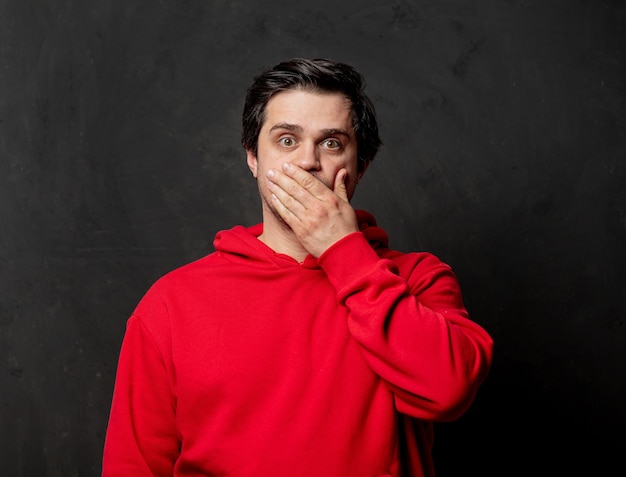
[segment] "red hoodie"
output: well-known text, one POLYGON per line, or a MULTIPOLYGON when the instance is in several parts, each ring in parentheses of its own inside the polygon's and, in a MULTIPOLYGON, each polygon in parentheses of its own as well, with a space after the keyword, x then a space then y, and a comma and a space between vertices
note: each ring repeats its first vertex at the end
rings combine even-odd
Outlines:
POLYGON ((170 272, 153 285, 130 317, 121 350, 103 458, 103 476, 356 477, 417 477, 434 475, 432 459, 432 422, 452 420, 461 416, 470 405, 491 364, 493 342, 485 330, 468 319, 457 280, 450 267, 429 253, 402 253, 388 249, 388 237, 367 212, 358 211, 361 229, 338 242, 317 259, 309 255, 302 263, 273 251, 257 238, 263 230, 261 224, 248 228, 240 226, 216 234, 214 253, 170 272))

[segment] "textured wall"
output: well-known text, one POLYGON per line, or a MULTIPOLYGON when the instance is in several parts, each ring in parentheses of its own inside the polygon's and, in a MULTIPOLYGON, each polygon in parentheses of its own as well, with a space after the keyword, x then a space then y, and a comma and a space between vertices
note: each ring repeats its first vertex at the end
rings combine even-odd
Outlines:
POLYGON ((625 449, 626 351, 626 6, 624 1, 517 0, 453 1, 321 1, 295 5, 287 1, 127 0, 119 3, 82 0, 0 0, 0 470, 10 476, 98 476, 118 351, 128 315, 150 284, 164 272, 210 252, 215 231, 237 223, 252 224, 261 217, 255 190, 239 141, 239 120, 246 84, 263 68, 291 56, 323 56, 349 62, 364 73, 379 114, 384 147, 363 180, 353 203, 374 213, 390 234, 394 248, 431 250, 457 270, 472 317, 490 331, 497 342, 494 369, 471 410, 457 422, 439 425, 435 450, 440 476, 566 475, 575 471, 601 476, 603 467, 625 468, 618 456, 625 449))

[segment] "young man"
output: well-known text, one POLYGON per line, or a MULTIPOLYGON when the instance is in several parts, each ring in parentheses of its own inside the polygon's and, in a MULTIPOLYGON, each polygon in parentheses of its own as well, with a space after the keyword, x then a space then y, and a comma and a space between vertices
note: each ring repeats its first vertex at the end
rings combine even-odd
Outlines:
POLYGON ((428 252, 401 253, 388 248, 388 237, 369 213, 354 210, 349 203, 358 182, 381 146, 374 109, 364 92, 362 78, 350 65, 324 60, 291 59, 257 76, 248 90, 243 115, 242 142, 262 200, 263 223, 250 227, 238 226, 215 235, 215 252, 167 274, 153 285, 130 317, 121 351, 103 459, 103 476, 356 477, 402 476, 407 477, 433 476, 432 422, 454 420, 465 412, 490 369, 493 342, 485 330, 469 319, 452 269, 428 252))

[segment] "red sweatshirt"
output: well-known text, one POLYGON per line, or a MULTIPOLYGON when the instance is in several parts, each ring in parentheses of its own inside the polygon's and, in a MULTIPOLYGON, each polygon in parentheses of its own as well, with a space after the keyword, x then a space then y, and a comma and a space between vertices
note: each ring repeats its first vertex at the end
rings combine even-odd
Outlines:
POLYGON ((429 253, 402 253, 388 249, 388 237, 369 214, 358 211, 361 229, 338 242, 317 259, 310 256, 301 263, 274 252, 256 237, 263 231, 261 224, 248 228, 240 226, 216 234, 214 253, 170 272, 153 285, 130 317, 121 350, 103 458, 103 476, 356 477, 406 476, 415 477, 435 475, 431 458, 432 422, 454 420, 467 409, 490 368, 493 342, 484 329, 468 319, 456 277, 448 266, 429 253))

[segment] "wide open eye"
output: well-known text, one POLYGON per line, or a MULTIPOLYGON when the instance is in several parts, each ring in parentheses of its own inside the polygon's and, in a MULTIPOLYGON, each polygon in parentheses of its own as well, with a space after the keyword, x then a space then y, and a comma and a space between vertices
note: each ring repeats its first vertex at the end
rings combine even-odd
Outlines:
POLYGON ((323 141, 323 145, 325 148, 332 149, 339 149, 341 146, 341 142, 336 139, 330 138, 332 139, 327 139, 323 141))
POLYGON ((279 144, 285 147, 291 147, 295 145, 295 140, 293 137, 287 136, 288 137, 283 137, 279 139, 279 144))

